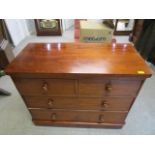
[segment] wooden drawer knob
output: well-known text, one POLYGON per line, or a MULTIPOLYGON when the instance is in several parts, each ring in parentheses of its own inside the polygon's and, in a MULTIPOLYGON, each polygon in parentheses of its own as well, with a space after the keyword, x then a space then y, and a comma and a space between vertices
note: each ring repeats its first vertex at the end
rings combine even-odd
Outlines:
POLYGON ((54 121, 56 120, 56 113, 52 113, 51 116, 51 120, 54 121))
POLYGON ((112 90, 112 86, 111 83, 108 83, 107 85, 106 83, 105 90, 109 92, 112 90))
POLYGON ((100 123, 106 121, 104 119, 104 115, 100 114, 102 115, 99 115, 98 122, 100 123))
POLYGON ((107 109, 109 105, 107 101, 103 101, 101 104, 101 106, 102 110, 106 110, 107 109))
POLYGON ((44 81, 42 88, 44 92, 47 92, 48 90, 48 84, 45 82, 44 81))
POLYGON ((49 99, 48 101, 48 105, 51 109, 53 107, 54 103, 55 102, 51 99, 49 99))

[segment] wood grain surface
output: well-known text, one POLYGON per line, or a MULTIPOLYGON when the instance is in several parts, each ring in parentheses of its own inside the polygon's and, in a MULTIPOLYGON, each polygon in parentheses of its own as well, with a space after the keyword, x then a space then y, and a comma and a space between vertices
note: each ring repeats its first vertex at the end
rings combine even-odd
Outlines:
POLYGON ((21 75, 21 73, 26 74, 51 74, 55 73, 56 74, 75 74, 81 75, 85 74, 91 75, 95 74, 104 75, 113 75, 120 76, 118 75, 129 76, 143 76, 147 77, 151 76, 152 72, 148 67, 145 62, 131 44, 118 44, 112 43, 114 44, 88 43, 29 43, 23 50, 16 58, 7 68, 6 73, 10 75, 21 75))

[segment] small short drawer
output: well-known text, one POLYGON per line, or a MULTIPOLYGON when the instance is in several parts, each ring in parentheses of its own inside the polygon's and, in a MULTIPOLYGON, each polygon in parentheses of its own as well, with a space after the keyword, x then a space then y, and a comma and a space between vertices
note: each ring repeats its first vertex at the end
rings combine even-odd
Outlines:
POLYGON ((112 96, 136 96, 136 94, 138 91, 141 85, 141 81, 123 80, 124 79, 116 80, 112 80, 92 79, 84 79, 79 81, 79 94, 82 96, 90 96, 88 95, 95 96, 101 96, 105 95, 112 96))
POLYGON ((76 93, 76 80, 60 79, 16 79, 14 80, 16 85, 16 86, 22 95, 75 95, 76 93))
POLYGON ((26 103, 28 108, 38 108, 55 109, 82 110, 91 110, 110 111, 128 111, 132 103, 133 99, 134 98, 126 97, 113 97, 93 98, 87 98, 69 97, 57 97, 39 96, 24 96, 24 99, 26 103))
POLYGON ((124 123, 127 113, 125 112, 98 112, 80 111, 72 111, 58 110, 54 110, 36 109, 31 109, 30 111, 32 115, 33 120, 51 121, 67 121, 84 122, 90 122, 107 123, 124 123))

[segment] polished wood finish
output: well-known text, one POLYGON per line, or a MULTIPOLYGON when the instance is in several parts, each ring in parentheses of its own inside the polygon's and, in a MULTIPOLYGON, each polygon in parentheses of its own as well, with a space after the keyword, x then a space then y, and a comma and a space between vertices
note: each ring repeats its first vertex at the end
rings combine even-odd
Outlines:
POLYGON ((145 63, 143 59, 131 44, 117 44, 87 43, 46 43, 31 43, 26 46, 23 50, 9 66, 6 71, 9 74, 14 76, 22 76, 26 77, 30 76, 34 77, 35 74, 42 75, 52 75, 56 76, 57 73, 61 78, 63 74, 64 75, 76 75, 80 76, 86 75, 95 76, 101 75, 101 77, 108 75, 115 76, 122 76, 150 77, 151 75, 151 71, 145 63), (142 71, 140 70, 144 71, 144 74, 139 74, 138 71, 142 71))
POLYGON ((121 123, 107 123, 91 122, 87 122, 71 121, 48 121, 46 120, 44 121, 36 119, 37 120, 32 119, 34 123, 34 124, 39 125, 45 125, 60 126, 64 126, 71 127, 69 126, 74 127, 72 126, 79 127, 87 127, 102 128, 120 128, 125 124, 121 123))
POLYGON ((30 109, 30 111, 32 115, 34 120, 49 121, 64 121, 81 122, 90 122, 107 123, 124 123, 125 118, 126 116, 126 112, 103 112, 81 111, 75 110, 75 111, 57 110, 38 109, 37 109, 30 109))
POLYGON ((146 78, 150 77, 152 73, 141 57, 136 51, 132 45, 128 44, 113 44, 79 43, 38 43, 34 44, 29 44, 5 70, 7 74, 11 75, 12 79, 13 79, 27 106, 32 115, 32 119, 35 124, 42 125, 54 125, 77 126, 100 127, 114 127, 119 128, 123 126, 125 122, 125 119, 132 105, 146 78))
POLYGON ((16 84, 17 87, 21 93, 21 94, 25 95, 29 95, 33 94, 34 95, 67 95, 74 95, 76 92, 76 81, 71 79, 70 80, 66 79, 25 79, 21 78, 23 79, 16 79, 14 80, 16 84))
POLYGON ((110 80, 107 78, 106 80, 100 79, 89 79, 79 80, 79 94, 81 95, 85 95, 98 96, 100 97, 104 95, 116 95, 116 96, 120 95, 131 96, 135 96, 136 92, 137 92, 139 87, 140 87, 141 83, 142 82, 133 80, 135 81, 126 80, 122 79, 118 81, 119 80, 110 80))
POLYGON ((133 100, 133 98, 131 97, 93 97, 66 97, 40 96, 26 96, 22 97, 24 98, 26 104, 29 109, 37 108, 54 109, 59 109, 78 110, 89 110, 106 111, 129 111, 130 106, 133 100))

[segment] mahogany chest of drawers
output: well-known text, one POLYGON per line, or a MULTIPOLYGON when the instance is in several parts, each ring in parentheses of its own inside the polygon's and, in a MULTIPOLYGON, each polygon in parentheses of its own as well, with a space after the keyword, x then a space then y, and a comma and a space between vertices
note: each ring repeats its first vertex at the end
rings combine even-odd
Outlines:
POLYGON ((128 113, 145 79, 151 76, 152 72, 138 53, 131 44, 112 44, 90 43, 30 43, 23 50, 7 68, 6 73, 11 76, 16 86, 24 100, 32 116, 33 122, 38 125, 82 126, 99 127, 116 127, 118 128, 123 126, 128 113))

